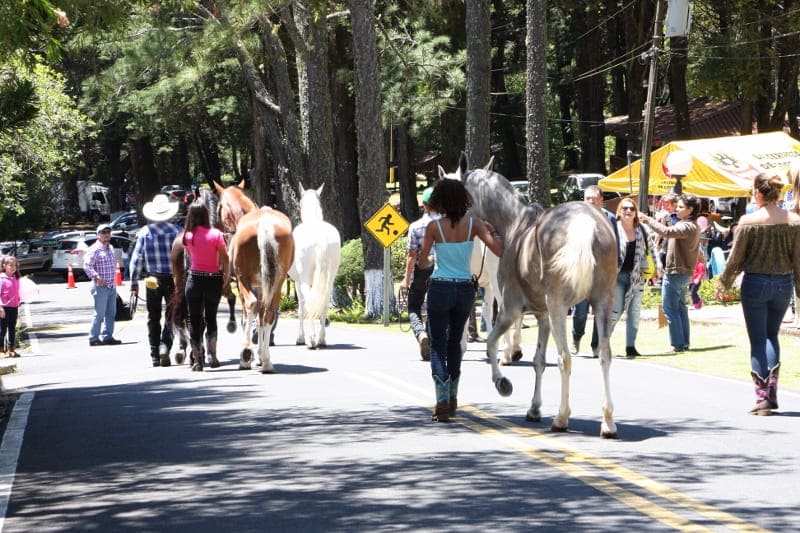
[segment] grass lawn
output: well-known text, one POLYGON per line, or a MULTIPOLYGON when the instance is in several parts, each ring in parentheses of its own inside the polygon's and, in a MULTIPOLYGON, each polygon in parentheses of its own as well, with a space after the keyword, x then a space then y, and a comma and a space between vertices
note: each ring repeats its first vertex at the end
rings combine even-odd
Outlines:
MULTIPOLYGON (((642 356, 635 359, 708 374, 750 382, 750 368, 749 345, 744 324, 715 324, 691 323, 691 351, 675 354, 669 353, 670 348, 667 328, 659 329, 656 320, 641 320, 636 345, 642 356)), ((800 391, 800 337, 783 334, 780 338, 781 354, 781 364, 780 387, 800 391)), ((527 315, 524 322, 531 327, 523 329, 522 341, 526 359, 532 358, 537 332, 536 322, 532 315, 527 315)), ((611 341, 612 354, 616 357, 624 358, 625 344, 625 322, 620 322, 615 329, 611 341)), ((589 344, 592 322, 591 315, 587 323, 587 333, 582 340, 581 353, 590 351, 589 344)), ((348 326, 385 329, 382 324, 349 324, 348 326)), ((393 321, 386 329, 399 330, 401 325, 393 321)), ((548 346, 552 354, 555 344, 551 336, 548 346)), ((408 330, 408 323, 402 323, 402 330, 408 330)), ((567 319, 567 327, 571 329, 571 320, 567 319)))

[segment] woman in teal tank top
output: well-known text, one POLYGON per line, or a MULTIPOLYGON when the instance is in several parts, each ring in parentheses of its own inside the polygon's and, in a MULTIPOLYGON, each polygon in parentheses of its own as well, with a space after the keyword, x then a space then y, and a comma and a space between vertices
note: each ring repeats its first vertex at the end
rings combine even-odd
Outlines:
POLYGON ((430 201, 431 209, 444 217, 428 224, 419 256, 418 263, 423 269, 431 264, 431 250, 435 249, 436 263, 429 282, 427 299, 428 321, 428 335, 430 342, 430 360, 436 395, 436 404, 432 420, 444 422, 455 414, 462 356, 460 343, 464 328, 475 300, 475 291, 469 266, 474 237, 479 237, 497 257, 503 254, 503 242, 488 222, 466 215, 472 204, 470 196, 462 182, 451 179, 442 179, 436 183, 430 201))

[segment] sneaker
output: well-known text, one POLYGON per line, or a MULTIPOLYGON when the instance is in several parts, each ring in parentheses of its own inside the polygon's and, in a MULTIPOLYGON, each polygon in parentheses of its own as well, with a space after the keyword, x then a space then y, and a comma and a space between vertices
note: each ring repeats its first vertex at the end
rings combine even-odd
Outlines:
POLYGON ((417 339, 419 343, 420 351, 420 355, 423 361, 430 361, 430 345, 428 336, 425 332, 421 332, 418 336, 417 339))
POLYGON ((89 345, 92 346, 98 346, 104 344, 98 339, 90 339, 89 341, 89 345))
POLYGON ((570 347, 570 351, 572 355, 576 355, 579 351, 580 341, 579 339, 573 339, 571 344, 570 347))
POLYGON ((103 346, 104 345, 118 345, 122 344, 122 341, 111 337, 102 341, 103 346))

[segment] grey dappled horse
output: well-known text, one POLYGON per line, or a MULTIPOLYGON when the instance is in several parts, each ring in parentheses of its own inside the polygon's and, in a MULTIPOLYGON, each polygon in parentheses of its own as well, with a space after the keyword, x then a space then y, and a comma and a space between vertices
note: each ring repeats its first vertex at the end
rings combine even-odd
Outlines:
POLYGON ((462 180, 473 198, 473 214, 490 222, 503 238, 505 248, 498 267, 499 309, 495 325, 487 340, 487 355, 491 364, 492 379, 501 395, 508 396, 512 390, 511 382, 502 375, 497 359, 497 341, 524 311, 531 311, 538 321, 538 339, 534 358, 535 386, 532 402, 526 416, 529 421, 540 421, 542 375, 546 365, 546 347, 551 327, 557 346, 561 376, 561 394, 559 410, 551 425, 551 431, 567 431, 569 422, 569 380, 571 372, 571 357, 567 340, 566 317, 570 307, 585 299, 589 300, 594 310, 599 337, 599 353, 604 385, 603 412, 600 435, 606 438, 616 438, 617 430, 614 421, 609 379, 611 318, 617 269, 617 246, 612 228, 600 211, 583 202, 570 202, 545 210, 539 205, 527 206, 520 201, 513 187, 502 175, 487 169, 467 170, 466 156, 462 155, 457 172, 448 175, 439 167, 440 176, 462 180))

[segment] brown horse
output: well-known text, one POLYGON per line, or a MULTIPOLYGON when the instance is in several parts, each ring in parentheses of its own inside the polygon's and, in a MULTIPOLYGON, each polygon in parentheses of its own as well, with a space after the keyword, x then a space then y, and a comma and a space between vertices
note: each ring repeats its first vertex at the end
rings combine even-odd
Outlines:
POLYGON ((254 202, 246 196, 241 186, 230 186, 225 188, 215 183, 219 198, 219 218, 225 231, 234 232, 229 244, 229 251, 232 274, 237 280, 242 310, 242 324, 245 338, 240 357, 239 369, 250 369, 253 355, 251 346, 252 338, 253 317, 258 316, 257 340, 261 373, 271 373, 275 371, 270 359, 268 340, 276 319, 281 289, 294 259, 294 245, 291 220, 283 213, 268 207, 258 208, 254 202))
MULTIPOLYGON (((183 231, 176 236, 172 244, 171 255, 171 263, 175 290, 168 303, 171 310, 171 314, 173 330, 178 339, 179 347, 175 354, 176 362, 181 365, 185 358, 189 342, 188 321, 188 310, 185 299, 186 273, 188 269, 189 263, 183 242, 183 231)), ((221 229, 217 214, 217 193, 208 189, 203 189, 198 192, 203 200, 209 212, 211 226, 221 229)), ((229 317, 226 328, 230 334, 236 331, 235 309, 236 297, 231 288, 230 283, 224 283, 222 296, 228 301, 229 317)), ((213 359, 209 364, 214 363, 213 359)))

